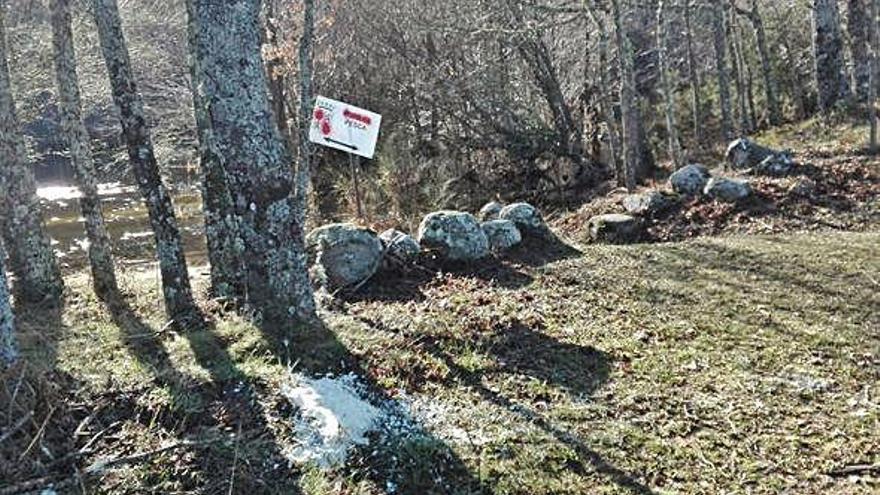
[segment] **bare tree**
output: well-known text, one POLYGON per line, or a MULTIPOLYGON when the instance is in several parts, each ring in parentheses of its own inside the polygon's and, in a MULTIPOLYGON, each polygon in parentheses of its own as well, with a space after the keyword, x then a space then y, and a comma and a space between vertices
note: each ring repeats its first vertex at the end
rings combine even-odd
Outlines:
POLYGON ((199 321, 199 312, 193 300, 186 260, 171 196, 161 177, 149 129, 144 112, 144 106, 133 75, 130 58, 121 23, 116 0, 92 0, 92 6, 105 62, 112 88, 113 98, 119 114, 130 162, 148 213, 155 239, 157 256, 161 273, 166 313, 168 318, 182 326, 199 321))
POLYGON ((869 0, 868 43, 869 66, 868 93, 866 105, 870 129, 869 142, 869 150, 873 153, 878 152, 878 120, 876 108, 877 92, 877 79, 880 62, 878 59, 878 52, 880 41, 878 34, 878 11, 880 7, 877 0, 869 0))
POLYGON ((781 109, 778 94, 778 88, 777 79, 773 73, 770 52, 767 43, 766 31, 757 0, 750 0, 750 8, 747 10, 742 8, 736 7, 738 13, 746 17, 751 24, 754 30, 756 43, 761 65, 761 70, 764 83, 765 96, 769 110, 769 120, 772 125, 777 125, 781 123, 782 119, 781 109))
POLYGON ((849 98, 849 85, 847 81, 842 38, 837 0, 814 0, 813 13, 815 74, 818 90, 818 107, 824 113, 828 113, 837 105, 849 98))
POLYGON ((850 49, 852 56, 855 93, 858 103, 865 103, 868 98, 870 74, 870 51, 869 42, 871 25, 869 4, 874 0, 848 0, 847 30, 849 38, 850 49))
POLYGON ((634 191, 638 180, 637 175, 643 156, 641 147, 642 143, 641 126, 641 114, 638 101, 638 93, 636 88, 635 73, 632 47, 624 23, 624 12, 621 4, 623 0, 611 0, 613 21, 615 25, 615 33, 621 78, 620 100, 623 134, 623 153, 625 184, 629 191, 634 191))
POLYGON ((657 10, 657 23, 658 69, 661 80, 661 85, 664 96, 666 123, 669 154, 677 168, 683 165, 683 159, 678 134, 673 87, 670 77, 668 65, 669 49, 669 41, 666 24, 665 13, 666 4, 665 0, 659 0, 657 10))
POLYGON ((687 59, 689 80, 691 91, 691 103, 692 123, 694 135, 694 139, 699 147, 703 140, 702 129, 703 124, 702 119, 701 79, 696 60, 693 40, 692 19, 692 15, 693 7, 692 0, 683 0, 684 4, 685 32, 686 54, 687 59))
POLYGON ((712 16, 714 37, 715 63, 719 94, 719 98, 721 117, 722 135, 727 141, 733 137, 733 131, 729 76, 727 62, 726 45, 727 45, 725 25, 725 8, 723 3, 712 7, 712 16))
POLYGON ((3 165, 0 169, 0 185, 0 222, 8 251, 11 271, 16 275, 15 293, 20 300, 30 302, 57 301, 63 293, 63 282, 48 237, 43 228, 43 222, 33 174, 27 161, 26 148, 18 121, 9 72, 5 23, 5 2, 0 1, 0 161, 3 165))
POLYGON ((81 105, 72 32, 69 0, 51 0, 51 20, 53 35, 54 60, 62 118, 62 127, 70 152, 71 160, 81 195, 79 200, 80 208, 85 219, 85 227, 88 243, 88 255, 91 267, 95 292, 102 299, 113 298, 118 295, 118 290, 109 239, 105 225, 96 183, 94 163, 90 147, 88 133, 82 120, 81 105))
MULTIPOLYGON (((259 0, 246 0, 232 3, 209 0, 188 0, 191 30, 191 56, 194 64, 193 84, 203 166, 206 171, 205 194, 210 197, 222 197, 226 203, 205 204, 209 208, 223 208, 208 214, 220 218, 232 218, 231 229, 217 230, 217 223, 207 223, 208 235, 216 240, 209 248, 217 248, 218 237, 223 247, 232 247, 233 267, 212 267, 214 271, 243 270, 243 291, 235 295, 278 323, 299 319, 314 319, 315 307, 303 248, 304 226, 298 221, 305 216, 297 207, 291 159, 273 117, 267 92, 267 81, 260 50, 259 0)), ((238 277, 235 273, 212 282, 216 285, 238 277)))

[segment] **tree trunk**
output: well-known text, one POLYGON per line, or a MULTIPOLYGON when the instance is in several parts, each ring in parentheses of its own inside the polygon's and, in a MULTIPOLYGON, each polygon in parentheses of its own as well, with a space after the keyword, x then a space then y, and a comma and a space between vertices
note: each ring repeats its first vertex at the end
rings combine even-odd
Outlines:
POLYGON ((712 9, 713 17, 714 45, 715 55, 715 64, 718 83, 721 117, 721 129, 722 135, 725 140, 730 140, 733 136, 733 130, 731 110, 729 74, 727 64, 724 6, 716 6, 712 9))
POLYGON ((691 23, 692 9, 691 0, 684 0, 685 29, 687 60, 691 92, 692 122, 695 141, 698 147, 702 146, 703 137, 702 134, 702 104, 700 95, 701 87, 701 80, 696 61, 693 43, 693 35, 691 23))
POLYGON ((608 74, 610 66, 609 61, 609 36, 605 23, 598 18, 594 10, 590 9, 588 13, 599 30, 599 61, 598 66, 599 82, 601 90, 599 103, 601 112, 606 124, 608 135, 610 165, 615 174, 617 186, 625 186, 625 175, 623 163, 619 154, 621 147, 617 123, 612 107, 612 89, 608 74))
POLYGON ((4 18, 4 2, 0 2, 0 164, 0 231, 5 239, 9 255, 9 267, 16 277, 15 291, 19 302, 39 302, 46 301, 57 302, 63 291, 63 282, 48 237, 43 228, 43 220, 33 174, 28 164, 25 143, 18 122, 7 60, 4 18))
POLYGON ((847 81, 837 0, 814 0, 813 15, 815 72, 818 91, 818 104, 820 111, 826 114, 839 104, 844 102, 849 97, 849 85, 847 81))
POLYGON ((9 290, 6 277, 6 268, 5 264, 6 256, 2 241, 0 241, 0 371, 10 366, 17 360, 18 353, 15 336, 15 332, 14 317, 9 290))
POLYGON ((620 101, 622 117, 625 184, 628 191, 635 191, 638 179, 637 175, 643 156, 641 148, 642 140, 640 108, 637 101, 638 95, 636 87, 633 54, 630 41, 624 27, 623 14, 619 0, 612 0, 612 4, 621 80, 620 101))
POLYGON ((737 106, 739 117, 739 126, 741 135, 748 135, 752 130, 752 126, 748 108, 748 103, 745 61, 742 54, 739 31, 735 16, 731 13, 728 17, 728 39, 730 47, 731 59, 731 66, 734 76, 734 80, 737 97, 737 106))
POLYGON ((866 106, 870 128, 869 135, 869 150, 875 154, 878 150, 878 121, 876 109, 877 91, 878 59, 878 43, 880 43, 880 39, 878 39, 878 0, 869 0, 868 44, 869 64, 869 75, 867 93, 868 91, 866 106))
POLYGON ((312 108, 314 101, 312 86, 313 69, 312 46, 314 35, 314 0, 304 0, 303 7, 303 28, 299 44, 299 87, 300 91, 299 116, 298 162, 296 167, 295 180, 295 210, 298 215, 296 220, 299 225, 305 225, 309 201, 308 197, 311 183, 311 172, 312 144, 309 139, 309 131, 312 119, 312 108))
POLYGON ((874 0, 848 0, 848 17, 847 28, 854 69, 854 80, 855 94, 859 103, 864 103, 868 100, 871 61, 869 52, 870 22, 869 3, 874 0))
MULTIPOLYGON (((212 212, 234 220, 217 232, 209 232, 209 236, 222 243, 223 256, 233 256, 239 270, 244 269, 243 293, 235 294, 276 323, 315 318, 315 309, 303 246, 304 213, 295 197, 291 160, 273 117, 267 93, 267 83, 260 50, 259 0, 189 0, 195 99, 204 167, 206 171, 205 195, 221 199, 219 211, 212 212)), ((215 283, 228 281, 225 275, 215 283)), ((232 272, 227 278, 235 279, 237 274, 232 272)))
POLYGON ((92 5, 104 58, 112 88, 113 98, 119 114, 130 162, 148 213, 155 238, 157 256, 161 273, 166 314, 168 318, 182 327, 189 323, 198 323, 199 312, 193 300, 186 260, 171 196, 161 177, 144 111, 142 98, 137 89, 132 70, 129 52, 126 43, 116 0, 93 0, 92 5))
POLYGON ((118 290, 109 239, 105 226, 96 184, 94 163, 90 148, 89 137, 81 116, 81 106, 72 33, 69 0, 51 0, 51 20, 53 36, 54 58, 63 133, 69 147, 71 160, 81 196, 79 200, 80 208, 85 221, 85 227, 88 244, 88 253, 93 279, 95 293, 102 299, 115 298, 118 294, 118 290))
POLYGON ((674 96, 668 66, 668 39, 665 18, 665 0, 659 0, 657 11, 657 38, 659 71, 665 104, 665 110, 668 144, 670 157, 677 168, 683 166, 683 160, 678 135, 674 96))
POLYGON ((770 52, 767 45, 766 34, 762 18, 758 6, 757 0, 751 0, 751 10, 746 14, 754 29, 761 66, 762 75, 764 80, 765 97, 769 108, 769 117, 771 125, 777 125, 781 123, 782 119, 781 111, 778 96, 778 87, 776 79, 773 74, 770 56, 770 52))

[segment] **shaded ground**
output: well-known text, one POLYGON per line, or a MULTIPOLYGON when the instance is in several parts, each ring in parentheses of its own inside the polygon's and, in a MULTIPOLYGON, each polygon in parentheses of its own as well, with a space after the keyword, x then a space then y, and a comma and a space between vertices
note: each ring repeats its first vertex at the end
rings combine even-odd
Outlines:
MULTIPOLYGON (((500 261, 489 270, 450 273, 419 285, 419 298, 391 298, 351 297, 325 316, 326 328, 270 334, 216 308, 214 327, 180 336, 163 329, 158 292, 150 274, 129 273, 122 283, 132 291, 127 310, 112 316, 87 295, 70 296, 63 313, 32 312, 21 318, 26 364, 4 377, 0 398, 0 432, 5 432, 28 410, 34 415, 0 444, 0 493, 25 480, 62 481, 68 493, 496 493, 500 494, 599 493, 877 493, 880 478, 880 233, 837 233, 734 237, 626 247, 596 246, 542 263, 500 261), (421 417, 428 435, 356 452, 347 468, 326 472, 288 466, 282 451, 293 443, 290 406, 276 393, 289 365, 310 371, 330 362, 338 369, 357 369, 383 396, 418 402, 433 413, 421 417), (98 459, 150 454, 112 466, 102 474, 77 476, 98 459)), ((83 274, 70 279, 74 293, 86 292, 83 274)))

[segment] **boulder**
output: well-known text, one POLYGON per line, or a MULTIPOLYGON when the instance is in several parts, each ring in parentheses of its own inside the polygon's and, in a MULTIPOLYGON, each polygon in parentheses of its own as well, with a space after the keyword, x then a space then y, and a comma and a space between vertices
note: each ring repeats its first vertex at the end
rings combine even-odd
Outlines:
POLYGON ((624 208, 629 214, 634 215, 649 217, 653 216, 670 206, 671 202, 668 198, 658 191, 651 191, 643 193, 637 194, 632 194, 625 197, 622 202, 624 208))
POLYGON ((788 173, 794 165, 790 152, 774 150, 756 143, 746 138, 742 138, 734 141, 729 144, 725 155, 727 163, 732 169, 751 169, 753 173, 772 175, 783 175, 788 173))
POLYGON ((350 224, 330 224, 314 230, 306 237, 306 245, 315 278, 332 289, 339 289, 359 283, 373 276, 379 268, 382 259, 383 249, 382 243, 373 231, 350 224))
POLYGON ((498 219, 500 213, 503 207, 501 203, 493 201, 484 205, 480 210, 478 214, 478 219, 483 222, 485 222, 498 219))
POLYGON ((722 178, 711 178, 704 188, 704 194, 709 197, 720 201, 733 203, 746 198, 752 195, 752 189, 748 182, 736 179, 722 178))
POLYGON ((417 241, 411 236, 398 230, 392 229, 388 229, 380 234, 379 237, 384 246, 386 256, 397 262, 409 263, 417 258, 420 252, 420 247, 417 241))
POLYGON ((692 196, 700 194, 703 190, 711 175, 707 168, 700 164, 690 164, 679 169, 670 176, 669 181, 674 191, 679 194, 686 196, 692 196))
POLYGON ((616 244, 624 244, 638 242, 641 238, 643 233, 641 221, 637 218, 629 215, 619 214, 606 214, 593 217, 588 221, 588 227, 589 239, 593 242, 616 244))
POLYGON ((505 207, 499 212, 499 218, 513 222, 523 235, 543 237, 549 235, 549 230, 540 213, 536 208, 527 203, 522 202, 512 204, 505 207))
POLYGON ((490 249, 494 252, 501 252, 511 248, 517 245, 523 240, 520 231, 512 221, 506 220, 491 220, 482 224, 482 229, 485 233, 488 239, 490 249))
POLYGON ((456 261, 469 261, 479 259, 489 255, 489 240, 475 217, 469 213, 456 211, 445 210, 431 213, 424 218, 419 227, 418 234, 419 244, 424 248, 438 251, 444 259, 456 261))

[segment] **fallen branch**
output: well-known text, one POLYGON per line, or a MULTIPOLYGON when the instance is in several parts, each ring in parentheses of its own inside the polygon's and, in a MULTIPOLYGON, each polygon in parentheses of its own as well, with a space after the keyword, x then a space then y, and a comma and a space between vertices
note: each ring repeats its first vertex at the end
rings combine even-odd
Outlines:
POLYGON ((873 472, 880 473, 880 464, 858 464, 854 465, 850 465, 835 469, 827 473, 831 476, 847 476, 851 475, 873 473, 873 472))

